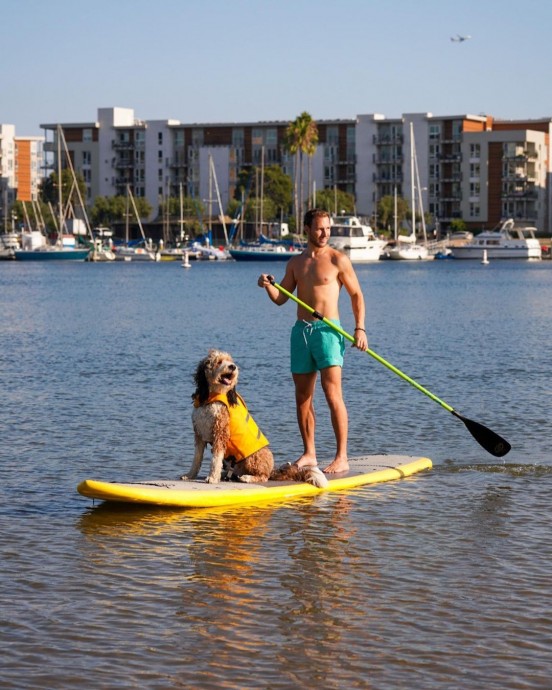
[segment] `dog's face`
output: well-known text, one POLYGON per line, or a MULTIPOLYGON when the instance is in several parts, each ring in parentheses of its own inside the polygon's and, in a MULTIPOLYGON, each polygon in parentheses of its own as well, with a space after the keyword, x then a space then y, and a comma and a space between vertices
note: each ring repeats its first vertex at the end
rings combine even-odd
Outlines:
POLYGON ((206 358, 201 361, 198 366, 195 377, 195 381, 198 388, 197 392, 200 397, 200 402, 204 402, 207 397, 220 394, 226 394, 235 388, 237 384, 239 374, 239 370, 232 358, 230 354, 219 350, 211 349, 206 358))

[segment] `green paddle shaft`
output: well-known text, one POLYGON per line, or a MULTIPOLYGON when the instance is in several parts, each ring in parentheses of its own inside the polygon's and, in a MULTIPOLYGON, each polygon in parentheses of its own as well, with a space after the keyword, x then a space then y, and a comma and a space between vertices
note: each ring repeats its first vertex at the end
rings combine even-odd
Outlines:
MULTIPOLYGON (((368 347, 365 352, 416 388, 441 406, 449 412, 454 413, 453 408, 389 362, 368 347)), ((293 294, 288 291, 270 277, 269 279, 272 285, 285 295, 294 301, 317 318, 339 333, 345 338, 355 344, 355 338, 333 322, 317 312, 311 307, 299 299, 293 294)))
MULTIPOLYGON (((462 421, 475 440, 489 453, 497 457, 502 457, 510 451, 511 445, 503 438, 485 426, 462 415, 445 402, 372 350, 368 348, 364 351, 372 357, 452 414, 462 421)), ((303 302, 276 282, 273 277, 269 276, 269 282, 282 293, 294 301, 311 314, 339 333, 348 340, 355 343, 355 338, 308 305, 303 302)))

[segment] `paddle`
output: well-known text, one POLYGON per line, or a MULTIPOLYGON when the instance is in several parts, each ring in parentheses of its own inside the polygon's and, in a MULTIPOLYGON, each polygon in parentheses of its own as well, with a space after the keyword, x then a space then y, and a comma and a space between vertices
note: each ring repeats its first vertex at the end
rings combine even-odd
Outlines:
MULTIPOLYGON (((372 350, 367 347, 366 353, 416 388, 456 417, 462 421, 476 441, 488 452, 497 457, 502 457, 510 451, 511 446, 507 441, 491 430, 479 423, 464 417, 453 408, 372 350)), ((342 335, 346 339, 354 343, 355 338, 331 321, 292 294, 275 281, 272 276, 268 276, 269 282, 282 293, 294 301, 314 316, 342 335)))

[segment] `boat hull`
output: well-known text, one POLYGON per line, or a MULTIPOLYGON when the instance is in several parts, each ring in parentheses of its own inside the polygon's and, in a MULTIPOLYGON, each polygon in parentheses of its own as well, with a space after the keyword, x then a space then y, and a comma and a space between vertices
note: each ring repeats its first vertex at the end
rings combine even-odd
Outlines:
POLYGON ((229 252, 232 258, 237 261, 286 261, 299 253, 296 251, 284 251, 258 250, 259 251, 248 249, 230 249, 229 252))
POLYGON ((91 250, 87 248, 85 249, 44 249, 22 250, 15 250, 15 259, 19 261, 49 261, 54 260, 85 261, 91 250))
POLYGON ((427 249, 428 248, 418 245, 414 245, 401 248, 395 247, 387 251, 387 258, 394 260, 408 260, 410 261, 427 260, 431 258, 427 249))
POLYGON ((463 245, 465 246, 452 248, 453 254, 455 259, 475 259, 482 260, 484 251, 487 251, 487 259, 512 259, 539 260, 543 257, 540 247, 486 247, 486 248, 463 245))

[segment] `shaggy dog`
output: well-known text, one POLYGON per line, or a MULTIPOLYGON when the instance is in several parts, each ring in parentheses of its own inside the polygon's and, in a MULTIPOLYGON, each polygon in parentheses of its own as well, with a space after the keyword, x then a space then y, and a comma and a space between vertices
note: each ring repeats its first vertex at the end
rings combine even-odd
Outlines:
POLYGON ((269 443, 250 415, 243 400, 236 390, 239 373, 239 369, 228 353, 212 349, 198 365, 195 375, 196 392, 192 395, 194 402, 192 417, 195 440, 194 458, 189 473, 182 479, 195 479, 200 469, 207 443, 212 445, 212 457, 210 470, 206 482, 218 483, 222 477, 223 463, 231 478, 250 483, 265 482, 270 479, 308 482, 320 487, 327 485, 327 477, 316 467, 299 468, 288 463, 275 471, 272 452, 268 447, 269 443))

